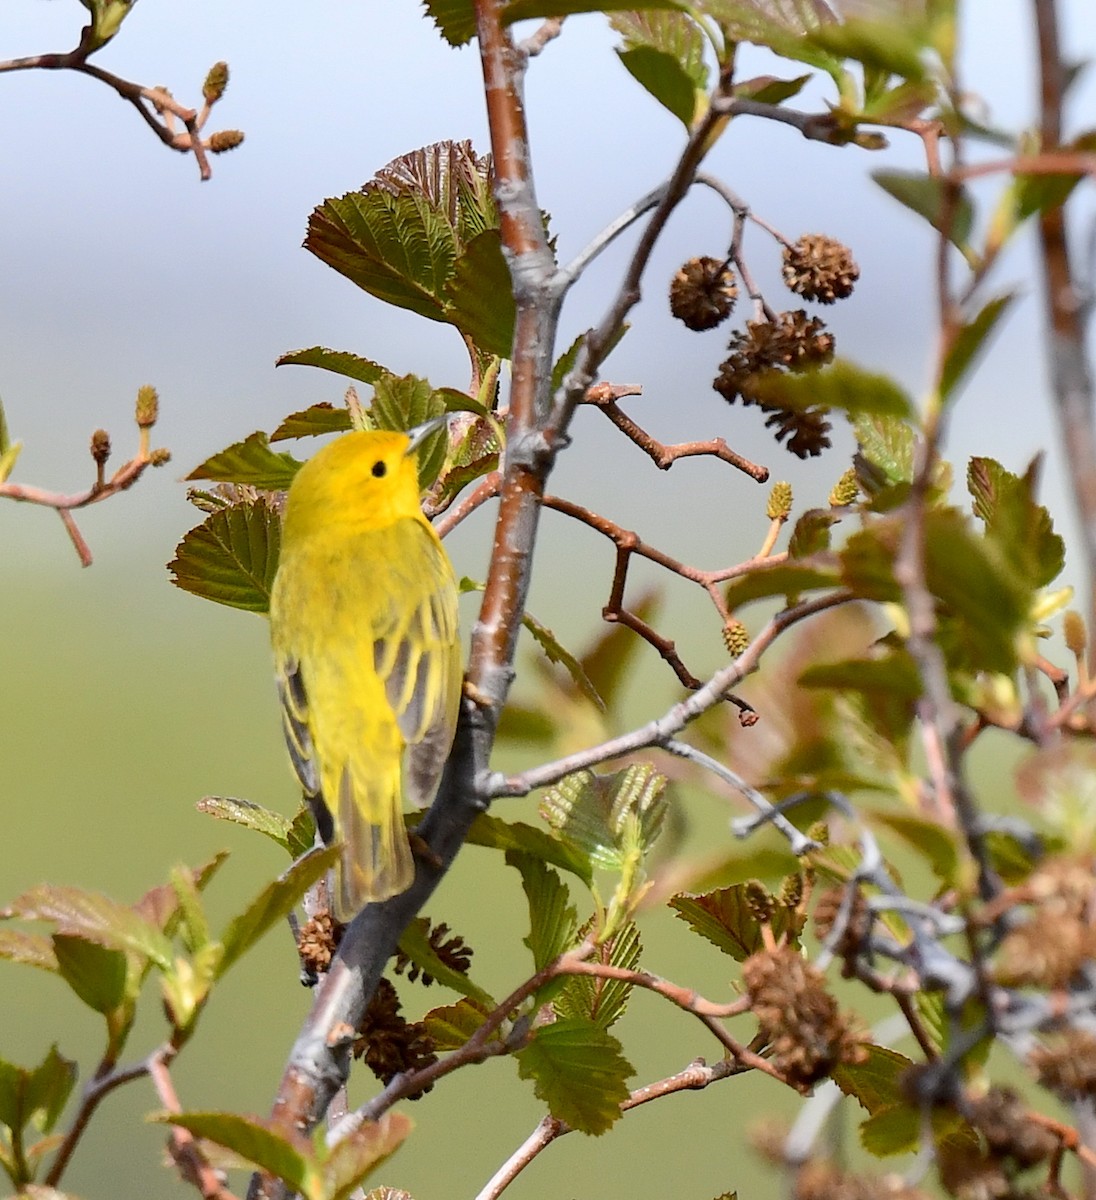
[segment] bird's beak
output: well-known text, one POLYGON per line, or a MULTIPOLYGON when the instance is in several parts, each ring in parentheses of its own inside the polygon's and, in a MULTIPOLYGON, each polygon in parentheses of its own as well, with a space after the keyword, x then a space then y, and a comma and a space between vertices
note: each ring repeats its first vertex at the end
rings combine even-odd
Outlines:
POLYGON ((441 414, 407 430, 409 442, 405 455, 413 455, 429 435, 446 426, 448 419, 448 414, 441 414))

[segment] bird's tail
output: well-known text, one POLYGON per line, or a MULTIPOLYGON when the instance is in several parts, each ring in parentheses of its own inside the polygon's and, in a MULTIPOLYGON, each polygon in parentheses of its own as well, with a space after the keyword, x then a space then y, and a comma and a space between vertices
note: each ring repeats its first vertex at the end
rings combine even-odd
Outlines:
POLYGON ((397 771, 394 787, 370 788, 370 795, 357 794, 362 790, 349 787, 346 775, 340 798, 338 826, 345 845, 337 874, 337 890, 335 900, 335 917, 341 921, 350 921, 366 903, 383 900, 407 890, 414 878, 415 867, 402 815, 402 797, 397 771))

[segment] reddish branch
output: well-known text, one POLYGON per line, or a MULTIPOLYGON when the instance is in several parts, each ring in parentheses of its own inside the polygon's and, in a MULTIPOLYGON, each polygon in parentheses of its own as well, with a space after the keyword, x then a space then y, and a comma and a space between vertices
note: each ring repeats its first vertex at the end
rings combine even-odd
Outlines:
POLYGON ((30 485, 8 482, 0 482, 0 497, 52 508, 58 513, 75 547, 83 566, 89 566, 92 562, 91 552, 72 515, 72 511, 104 500, 133 486, 154 460, 146 453, 141 453, 124 464, 108 479, 99 479, 85 491, 68 495, 51 491, 30 485))

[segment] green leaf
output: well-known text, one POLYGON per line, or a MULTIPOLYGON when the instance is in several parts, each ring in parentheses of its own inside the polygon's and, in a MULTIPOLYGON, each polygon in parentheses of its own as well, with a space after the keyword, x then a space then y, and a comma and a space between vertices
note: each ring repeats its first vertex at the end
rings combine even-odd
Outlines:
POLYGON ((890 20, 847 19, 842 22, 822 25, 810 34, 813 43, 840 58, 855 60, 886 75, 895 75, 907 80, 920 81, 926 77, 925 56, 928 30, 922 23, 905 14, 890 20))
POLYGON ((468 43, 476 35, 476 20, 474 6, 472 0, 425 0, 424 7, 445 40, 453 47, 459 47, 468 43))
POLYGON ((842 410, 852 417, 862 414, 903 419, 909 419, 914 411, 912 403, 904 391, 887 376, 867 372, 846 360, 837 360, 829 366, 797 374, 780 371, 761 372, 751 380, 751 396, 762 402, 790 411, 803 412, 820 408, 842 410))
POLYGON ((985 304, 972 320, 964 324, 952 344, 944 362, 941 374, 940 393, 943 399, 950 398, 963 380, 1001 319, 1016 298, 1016 293, 1008 293, 997 297, 985 304))
POLYGON ((53 935, 53 945, 59 972, 79 999, 99 1013, 108 1014, 119 1008, 127 998, 127 957, 122 951, 108 948, 84 938, 58 934, 53 935))
POLYGON ((360 1195, 359 1185, 396 1151, 413 1129, 413 1123, 409 1117, 399 1111, 388 1111, 379 1120, 366 1122, 351 1132, 340 1137, 323 1158, 321 1168, 324 1185, 324 1200, 348 1200, 354 1194, 360 1195))
POLYGON ((865 1056, 859 1063, 840 1062, 832 1072, 832 1078, 844 1095, 855 1098, 871 1116, 904 1100, 902 1077, 908 1069, 914 1065, 912 1060, 899 1052, 877 1044, 869 1044, 864 1046, 865 1056))
POLYGON ((470 998, 463 998, 455 1004, 436 1008, 426 1013, 423 1019, 424 1028, 438 1052, 459 1049, 480 1028, 489 1012, 470 998))
POLYGON ((829 589, 838 586, 841 581, 835 568, 821 565, 808 565, 792 562, 776 562, 771 565, 763 562, 743 575, 729 583, 725 592, 725 601, 729 611, 734 612, 746 604, 756 600, 777 596, 797 596, 808 591, 829 589))
MULTIPOLYGON (((424 379, 413 375, 399 377, 388 375, 377 382, 369 412, 377 429, 405 431, 446 412, 445 398, 424 379)), ((448 447, 448 436, 445 428, 440 428, 428 436, 418 451, 420 489, 426 491, 437 477, 444 463, 448 447)))
POLYGON ((502 252, 501 236, 497 228, 488 228, 472 239, 456 259, 452 275, 445 285, 443 295, 446 319, 472 340, 481 351, 508 360, 512 354, 516 309, 510 272, 502 252))
POLYGON ((39 1065, 32 1069, 22 1068, 0 1058, 0 1124, 6 1125, 16 1139, 30 1122, 41 1133, 48 1133, 59 1118, 76 1082, 78 1071, 76 1063, 61 1056, 54 1044, 39 1065))
POLYGON ((205 1111, 151 1113, 147 1120, 180 1127, 199 1137, 224 1147, 260 1169, 284 1181, 304 1196, 318 1200, 322 1193, 316 1165, 307 1142, 300 1138, 291 1140, 265 1122, 229 1112, 205 1111))
POLYGON ((533 1080, 536 1096, 546 1103, 552 1116, 587 1134, 598 1135, 607 1131, 621 1114, 620 1105, 630 1096, 626 1080, 635 1072, 622 1054, 620 1043, 594 1022, 573 1018, 565 1018, 537 1029, 531 1043, 517 1054, 519 1076, 533 1080))
POLYGON ((786 79, 769 76, 761 76, 736 83, 733 88, 733 95, 760 103, 777 105, 797 95, 812 78, 812 74, 806 74, 790 79, 786 79))
POLYGON ((951 190, 945 182, 928 174, 890 170, 876 170, 871 177, 891 196, 920 216, 962 250, 966 250, 973 224, 974 207, 965 188, 956 189, 953 200, 951 190))
MULTIPOLYGON (((323 347, 312 347, 284 354, 277 359, 275 365, 306 365, 328 370, 348 378, 371 385, 392 372, 373 361, 347 351, 336 351, 323 347)), ((309 412, 325 406, 316 404, 309 412)), ((270 440, 279 440, 277 433, 270 440)), ((337 413, 343 410, 333 409, 337 413)))
POLYGON ((21 443, 10 441, 7 423, 2 402, 0 402, 0 483, 6 482, 13 470, 21 449, 21 443))
POLYGON ((1054 530, 1053 522, 1047 509, 1035 501, 1041 460, 1035 459, 1023 476, 1016 476, 991 458, 975 457, 970 460, 967 473, 967 487, 974 501, 974 514, 985 522, 987 538, 993 542, 1021 578, 1025 579, 1035 588, 1048 586, 1065 566, 1065 543, 1054 530))
POLYGON ((459 254, 476 235, 498 224, 487 183, 488 161, 476 157, 469 142, 442 142, 408 153, 388 164, 360 191, 326 201, 311 214, 305 246, 318 257, 377 298, 435 321, 450 321, 445 294, 459 254))
POLYGON ((889 828, 920 855, 945 887, 954 886, 958 880, 961 862, 958 842, 956 836, 940 823, 920 817, 911 813, 865 810, 866 815, 872 823, 889 828))
POLYGON ((920 1148, 924 1126, 923 1115, 919 1107, 906 1103, 898 1103, 879 1110, 860 1125, 859 1134, 862 1147, 874 1156, 882 1158, 904 1153, 911 1153, 920 1148))
POLYGON ((758 4, 755 0, 705 0, 704 12, 717 22, 728 42, 747 42, 767 47, 782 57, 804 62, 823 70, 836 79, 841 79, 844 74, 841 58, 817 43, 810 35, 825 23, 834 20, 825 7, 811 3, 758 4))
POLYGON ((830 509, 812 509, 803 513, 797 520, 788 543, 788 556, 793 559, 806 558, 830 549, 830 528, 840 520, 830 509))
POLYGON ((489 814, 481 813, 476 818, 466 838, 466 843, 504 851, 517 851, 531 855, 575 875, 588 885, 593 878, 589 861, 575 845, 549 834, 537 827, 521 822, 509 822, 489 814))
POLYGON ((276 880, 263 889, 245 910, 229 922, 220 939, 223 951, 215 976, 220 977, 275 924, 283 920, 310 887, 318 881, 338 860, 342 846, 336 845, 312 850, 296 862, 276 880))
MULTIPOLYGON (((758 918, 756 907, 749 902, 749 892, 758 885, 751 882, 719 889, 700 895, 678 894, 671 898, 669 905, 690 928, 740 963, 764 948, 765 943, 762 923, 758 918)), ((777 902, 765 927, 771 928, 775 937, 787 932, 792 945, 797 944, 798 938, 790 911, 777 902)))
POLYGON ((527 611, 522 616, 522 624, 531 634, 550 662, 563 666, 579 690, 601 711, 605 712, 605 704, 597 692, 578 659, 557 640, 552 630, 543 625, 527 611))
POLYGON ((647 45, 617 51, 621 63, 637 82, 666 109, 681 121, 687 130, 691 129, 696 110, 697 91, 688 73, 674 55, 647 45))
POLYGON ((906 420, 878 415, 859 414, 853 422, 853 431, 860 449, 855 461, 858 482, 867 495, 874 495, 884 486, 912 482, 913 473, 914 430, 906 420))
POLYGON ((198 811, 246 827, 264 835, 274 841, 294 857, 298 857, 312 847, 313 841, 311 837, 302 845, 296 835, 297 818, 291 821, 281 814, 272 811, 250 801, 230 797, 208 796, 198 801, 196 807, 198 811))
POLYGON ((352 423, 349 411, 344 408, 337 408, 326 402, 321 402, 287 416, 270 436, 270 441, 275 442, 288 439, 346 432, 352 430, 352 423))
POLYGON ((102 894, 76 888, 43 884, 29 890, 13 901, 10 907, 12 914, 27 920, 41 920, 53 925, 57 933, 91 941, 106 948, 132 953, 151 960, 162 969, 170 968, 173 960, 173 950, 169 941, 157 927, 134 909, 125 907, 102 894))
POLYGON ((59 970, 51 939, 42 935, 29 933, 24 931, 0 927, 0 960, 31 966, 54 973, 59 970))
MULTIPOLYGON (((556 16, 566 16, 580 13, 629 11, 637 9, 637 0, 511 0, 502 10, 502 21, 508 25, 520 20, 556 16)), ((639 0, 638 7, 644 10, 664 9, 677 10, 683 9, 685 5, 677 0, 639 0)))
MULTIPOLYGON (((535 971, 539 971, 574 946, 577 928, 577 910, 570 902, 570 892, 558 874, 537 857, 517 851, 509 851, 506 855, 507 864, 516 868, 521 875, 530 915, 530 933, 522 939, 532 953, 535 971)), ((562 981, 556 980, 554 990, 559 990, 562 981)))
POLYGON ((235 444, 207 459, 186 476, 186 480, 207 480, 236 483, 273 491, 288 489, 301 465, 300 461, 286 453, 270 451, 266 433, 257 430, 244 440, 235 444))
POLYGON ((430 923, 427 918, 419 917, 412 920, 402 934, 399 943, 400 950, 424 973, 433 977, 436 981, 470 999, 488 1011, 495 1007, 495 1002, 491 996, 472 981, 468 975, 449 966, 438 954, 428 939, 430 923))
POLYGON ((186 535, 176 548, 175 557, 168 565, 175 586, 209 600, 256 613, 267 613, 280 550, 281 522, 277 510, 267 497, 259 497, 215 511, 186 535))
MULTIPOLYGON (((561 1017, 592 1019, 601 1029, 608 1029, 623 1015, 633 986, 622 980, 583 975, 567 976, 564 990, 554 999, 554 1007, 561 1017)), ((634 970, 638 968, 642 951, 642 944, 638 928, 634 922, 627 922, 617 935, 597 948, 598 961, 623 970, 634 970)))
POLYGON ((596 776, 592 771, 574 772, 546 791, 540 805, 540 814, 552 828, 584 851, 595 865, 620 870, 627 860, 632 827, 638 826, 639 842, 648 851, 660 833, 667 806, 665 791, 667 780, 648 763, 638 763, 616 772, 596 776))

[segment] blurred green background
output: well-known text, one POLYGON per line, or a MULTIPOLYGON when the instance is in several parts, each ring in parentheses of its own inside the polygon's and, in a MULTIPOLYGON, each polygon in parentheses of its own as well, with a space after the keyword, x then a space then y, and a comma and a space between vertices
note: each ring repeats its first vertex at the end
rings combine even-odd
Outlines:
MULTIPOLYGON (((280 352, 317 343, 355 351, 444 385, 464 386, 467 374, 456 335, 377 305, 298 248, 312 206, 357 186, 397 154, 445 137, 486 145, 476 52, 448 50, 409 0, 354 6, 196 0, 139 7, 101 63, 192 100, 210 63, 227 58, 234 76, 213 124, 243 127, 248 140, 199 185, 192 161, 166 152, 116 97, 86 79, 30 71, 0 79, 0 130, 9 167, 0 198, 0 389, 13 435, 26 441, 15 479, 68 491, 89 483, 88 434, 105 425, 121 461, 136 441, 130 413, 138 384, 158 386, 164 415, 153 437, 175 456, 131 491, 79 516, 96 564, 82 571, 54 513, 0 504, 0 802, 3 806, 0 902, 45 879, 91 887, 131 902, 180 862, 196 865, 224 847, 233 855, 207 893, 215 921, 223 921, 285 864, 273 844, 195 813, 194 802, 209 793, 244 797, 290 813, 296 801, 280 740, 263 620, 194 600, 169 586, 164 565, 195 518, 180 478, 206 455, 315 401, 341 399, 336 377, 272 364, 280 352)), ((736 125, 708 164, 789 237, 819 229, 850 242, 864 273, 854 298, 825 315, 842 353, 919 391, 932 358, 931 252, 926 232, 865 179, 875 166, 920 166, 917 147, 901 139, 879 156, 806 144, 788 129, 736 125)), ((568 259, 610 218, 661 179, 683 141, 680 127, 641 93, 614 61, 604 21, 578 18, 533 66, 526 87, 540 197, 568 259)), ((741 1130, 758 1115, 796 1106, 766 1080, 678 1096, 632 1113, 603 1139, 565 1138, 533 1165, 510 1193, 609 1199, 666 1193, 755 1195, 771 1185, 742 1147, 741 1130)), ((729 409, 710 391, 723 336, 697 337, 667 319, 663 288, 682 259, 725 248, 728 221, 711 196, 697 196, 674 222, 649 274, 646 304, 610 365, 610 379, 645 385, 628 410, 665 441, 720 435, 795 484, 797 507, 821 503, 845 464, 846 433, 828 457, 804 466, 770 442, 756 413, 729 409)), ((685 461, 664 476, 593 413, 582 413, 551 489, 599 509, 685 561, 708 567, 735 562, 761 544, 766 490, 712 462, 685 461)), ((274 933, 227 978, 174 1072, 184 1105, 265 1112, 307 1002, 288 933, 274 933)), ((460 1072, 410 1109, 420 1131, 382 1174, 422 1198, 474 1194, 533 1127, 542 1111, 509 1061, 460 1072)), ((1036 297, 1025 298, 958 409, 950 445, 956 462, 977 451, 1021 470, 1037 448, 1051 452, 1044 496, 1067 533, 1071 525, 1047 409, 1036 297)), ((485 851, 469 848, 429 908, 476 947, 476 978, 498 994, 512 989, 528 965, 511 957, 527 919, 517 878, 485 851)), ((125 1199, 182 1192, 160 1163, 163 1134, 138 1119, 156 1100, 141 1082, 109 1097, 66 1181, 74 1193, 125 1199)), ((574 649, 593 637, 612 573, 612 549, 594 535, 548 513, 531 609, 574 649)), ((30 1065, 54 1040, 88 1072, 98 1049, 97 1020, 48 976, 0 963, 4 1056, 30 1065)), ((1001 124, 1023 123, 1036 101, 1026 4, 995 5, 990 39, 982 6, 970 5, 965 82, 1001 124)), ((640 995, 618 1029, 641 1084, 719 1051, 695 1024, 640 995)), ((723 660, 718 623, 699 592, 640 566, 628 593, 666 583, 662 627, 701 676, 723 660)), ((650 969, 714 995, 725 994, 732 965, 700 939, 673 937, 675 921, 655 914, 643 922, 650 969)), ((84 12, 77 5, 5 0, 0 16, 0 57, 75 45, 84 12)), ((598 316, 627 249, 621 244, 576 291, 563 323, 567 342, 598 316)), ((645 649, 626 711, 629 720, 649 719, 680 694, 669 672, 645 649)), ((683 804, 693 849, 728 839, 726 802, 689 795, 683 804)), ((482 578, 491 530, 486 510, 450 542, 458 572, 482 578)), ((1095 34, 1082 0, 1064 4, 1070 57, 1093 53, 1095 34)), ((1002 263, 1000 278, 1035 290, 1031 256, 1019 249, 1002 263)), ((130 1045, 134 1057, 162 1036, 154 997, 130 1045)), ((762 284, 776 288, 778 256, 751 233, 762 284)), ((1077 112, 1093 110, 1092 82, 1077 91, 1077 112)), ((773 61, 756 53, 745 73, 770 71, 773 61)))

